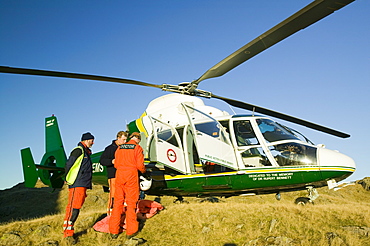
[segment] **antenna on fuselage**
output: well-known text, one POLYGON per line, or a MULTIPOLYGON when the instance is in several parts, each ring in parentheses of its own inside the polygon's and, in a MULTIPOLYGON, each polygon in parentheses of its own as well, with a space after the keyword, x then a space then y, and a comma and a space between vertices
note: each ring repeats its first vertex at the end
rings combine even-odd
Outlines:
POLYGON ((228 104, 229 108, 230 108, 234 115, 236 115, 236 113, 233 109, 230 104, 228 104))

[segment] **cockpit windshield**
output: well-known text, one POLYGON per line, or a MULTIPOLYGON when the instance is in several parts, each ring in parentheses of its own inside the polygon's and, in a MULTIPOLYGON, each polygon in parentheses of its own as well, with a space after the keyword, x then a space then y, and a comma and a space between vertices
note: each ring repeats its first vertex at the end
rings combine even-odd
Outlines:
POLYGON ((271 120, 267 119, 257 119, 256 121, 258 125, 260 130, 264 137, 266 141, 271 143, 272 142, 284 140, 301 140, 291 132, 286 129, 275 122, 271 120))
POLYGON ((286 126, 282 125, 278 123, 277 124, 293 134, 293 135, 297 137, 302 141, 304 141, 310 144, 314 145, 314 143, 301 133, 296 130, 293 129, 286 126))

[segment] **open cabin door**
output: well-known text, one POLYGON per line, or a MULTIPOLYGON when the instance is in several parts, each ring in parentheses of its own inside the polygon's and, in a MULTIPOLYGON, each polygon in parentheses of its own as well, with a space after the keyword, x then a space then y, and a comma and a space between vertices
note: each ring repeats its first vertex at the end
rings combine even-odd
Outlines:
POLYGON ((153 136, 151 145, 155 145, 156 146, 150 149, 150 157, 151 161, 155 161, 181 173, 186 174, 190 172, 188 167, 185 162, 183 149, 181 141, 179 135, 175 129, 169 125, 159 120, 149 116, 153 128, 153 136))
POLYGON ((195 136, 194 139, 198 154, 200 160, 204 162, 208 162, 235 170, 239 170, 234 150, 230 140, 229 135, 225 130, 223 126, 216 120, 210 116, 194 108, 183 103, 182 105, 187 114, 190 125, 195 136))

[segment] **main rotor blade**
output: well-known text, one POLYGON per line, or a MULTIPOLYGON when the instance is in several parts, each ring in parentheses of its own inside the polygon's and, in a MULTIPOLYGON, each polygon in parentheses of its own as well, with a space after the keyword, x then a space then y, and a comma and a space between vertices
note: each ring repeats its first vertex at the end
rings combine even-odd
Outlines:
POLYGON ((281 113, 264 108, 251 104, 219 96, 212 94, 212 98, 217 98, 224 101, 229 104, 233 106, 264 114, 270 116, 294 123, 313 129, 333 135, 339 137, 343 138, 347 138, 351 136, 350 135, 345 133, 316 124, 291 116, 281 113))
POLYGON ((31 69, 21 68, 17 68, 4 66, 0 66, 0 72, 3 73, 17 74, 32 75, 44 76, 53 77, 57 77, 77 79, 92 80, 110 82, 138 85, 158 88, 162 88, 162 85, 151 84, 149 83, 134 80, 118 78, 102 76, 94 75, 83 74, 64 72, 44 70, 31 69))
POLYGON ((215 65, 207 71, 199 78, 191 83, 197 85, 203 80, 224 75, 226 73, 242 63, 248 60, 275 44, 304 28, 311 25, 316 22, 354 1, 355 0, 316 0, 288 18, 261 35, 236 51, 215 65))

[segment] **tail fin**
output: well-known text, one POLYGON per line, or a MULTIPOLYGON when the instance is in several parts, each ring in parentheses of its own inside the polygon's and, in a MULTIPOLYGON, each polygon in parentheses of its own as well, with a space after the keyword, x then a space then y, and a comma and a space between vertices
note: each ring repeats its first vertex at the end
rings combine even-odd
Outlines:
POLYGON ((64 149, 58 125, 57 119, 54 115, 45 119, 45 153, 39 165, 34 163, 33 158, 31 152, 29 148, 21 150, 23 169, 26 187, 33 187, 37 182, 37 175, 44 184, 54 188, 61 188, 64 183, 63 177, 64 173, 64 168, 67 158, 64 149))
POLYGON ((24 179, 25 183, 25 187, 30 187, 30 188, 34 187, 38 179, 38 175, 34 161, 33 157, 32 156, 30 148, 26 148, 21 150, 21 154, 23 169, 24 179))
POLYGON ((58 124, 57 118, 54 115, 45 119, 45 152, 49 152, 56 151, 62 148, 64 153, 64 149, 58 124))

